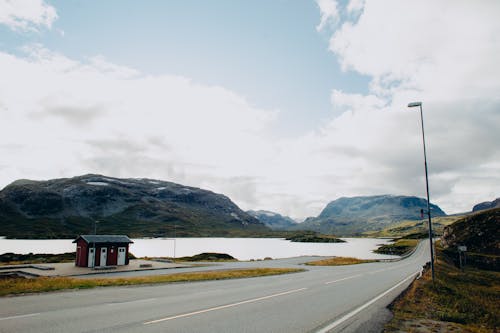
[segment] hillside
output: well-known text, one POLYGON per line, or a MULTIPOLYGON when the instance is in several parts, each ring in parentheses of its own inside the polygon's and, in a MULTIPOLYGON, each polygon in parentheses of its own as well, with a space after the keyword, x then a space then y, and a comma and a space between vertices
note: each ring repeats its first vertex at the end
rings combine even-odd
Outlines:
POLYGON ((13 238, 72 238, 80 234, 94 233, 94 220, 98 220, 98 232, 102 234, 126 234, 131 237, 157 236, 164 237, 181 236, 243 236, 268 232, 269 230, 264 224, 240 209, 226 196, 197 188, 189 187, 169 182, 149 179, 121 179, 91 174, 77 177, 43 181, 17 180, 0 191, 0 228, 2 236, 13 238))
POLYGON ((483 202, 478 204, 474 206, 472 211, 475 212, 479 211, 484 210, 495 208, 500 208, 500 198, 498 198, 490 202, 483 202))
POLYGON ((496 208, 469 215, 444 228, 444 232, 440 242, 436 242, 435 281, 431 281, 431 272, 428 266, 422 277, 414 281, 389 307, 394 313, 393 319, 386 326, 384 332, 497 332, 500 325, 500 311, 498 306, 500 297, 500 259, 499 229, 500 217, 500 208, 496 208), (467 251, 461 266, 456 246, 467 246, 467 251))
POLYGON ((483 269, 489 269, 500 270, 500 207, 495 209, 487 210, 472 214, 444 228, 443 235, 441 239, 441 243, 447 255, 455 259, 458 257, 457 246, 466 246, 468 252, 466 252, 469 263, 483 269))
MULTIPOLYGON (((374 231, 381 230, 404 221, 412 220, 416 221, 421 219, 421 209, 427 210, 427 201, 421 198, 409 196, 379 195, 380 196, 344 197, 331 202, 325 207, 318 217, 309 218, 295 228, 300 229, 311 230, 323 233, 345 236, 360 235, 368 231, 374 231)), ((432 216, 444 216, 446 215, 438 206, 431 204, 432 216)))
POLYGON ((246 213, 256 218, 263 223, 268 227, 274 230, 287 230, 297 225, 297 222, 287 216, 283 216, 277 213, 261 210, 255 211, 251 210, 246 213))
MULTIPOLYGON (((428 226, 427 219, 422 220, 405 220, 388 226, 381 230, 373 231, 368 231, 363 234, 364 236, 373 237, 386 237, 397 238, 406 236, 412 234, 428 234, 428 226)), ((432 217, 433 233, 438 236, 442 235, 445 226, 452 224, 465 216, 466 215, 450 215, 446 216, 432 217)))

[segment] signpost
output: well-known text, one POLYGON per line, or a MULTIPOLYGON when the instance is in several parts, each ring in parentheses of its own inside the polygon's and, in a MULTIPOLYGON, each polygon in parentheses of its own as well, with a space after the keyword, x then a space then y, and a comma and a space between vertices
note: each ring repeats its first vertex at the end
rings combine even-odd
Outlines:
POLYGON ((463 267, 466 263, 466 257, 465 252, 467 251, 467 247, 465 246, 458 246, 459 260, 460 265, 460 269, 463 270, 463 267), (463 262, 462 259, 462 254, 463 256, 463 262))

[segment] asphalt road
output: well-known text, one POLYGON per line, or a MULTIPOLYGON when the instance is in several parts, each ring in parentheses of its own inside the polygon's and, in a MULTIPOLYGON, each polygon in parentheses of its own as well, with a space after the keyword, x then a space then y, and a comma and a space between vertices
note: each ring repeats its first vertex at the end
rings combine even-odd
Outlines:
MULTIPOLYGON (((277 276, 232 280, 126 287, 112 287, 78 291, 71 291, 24 296, 0 298, 0 332, 329 332, 364 332, 377 331, 388 314, 385 308, 411 281, 428 259, 428 247, 422 242, 413 256, 398 262, 376 263, 349 266, 327 267, 307 267, 307 272, 277 276)), ((296 265, 301 259, 290 259, 290 265, 296 265)), ((274 261, 251 264, 275 265, 274 261)))

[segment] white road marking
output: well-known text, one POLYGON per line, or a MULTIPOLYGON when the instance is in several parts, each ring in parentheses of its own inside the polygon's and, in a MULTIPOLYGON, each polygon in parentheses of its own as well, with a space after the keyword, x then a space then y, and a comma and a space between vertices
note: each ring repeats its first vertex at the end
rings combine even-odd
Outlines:
POLYGON ((326 285, 342 281, 351 279, 357 277, 364 275, 362 274, 358 274, 356 275, 355 275, 348 277, 335 280, 326 282, 323 284, 327 284, 326 285))
POLYGON ((419 273, 419 271, 413 273, 394 286, 382 293, 363 305, 345 315, 327 326, 317 331, 316 333, 326 333, 333 329, 354 316, 383 297, 401 285, 409 280, 409 279, 414 278, 415 275, 419 273))
POLYGON ((135 303, 146 302, 156 300, 156 298, 150 298, 146 299, 136 300, 131 301, 119 302, 109 303, 106 305, 111 306, 126 304, 131 304, 135 303))
POLYGON ((30 317, 36 316, 41 314, 39 313, 31 313, 33 314, 28 314, 22 315, 12 316, 0 318, 0 321, 5 320, 14 319, 30 317))
POLYGON ((170 320, 186 317, 213 311, 224 309, 241 305, 260 301, 272 298, 286 295, 302 291, 309 288, 302 288, 279 293, 252 299, 230 304, 215 307, 197 311, 178 315, 173 316, 155 320, 142 323, 145 325, 157 323, 170 320))
POLYGON ((395 266, 391 268, 385 268, 383 269, 370 272, 368 274, 372 275, 380 272, 384 272, 388 271, 402 268, 410 265, 414 265, 414 263, 412 262, 401 265, 395 266))

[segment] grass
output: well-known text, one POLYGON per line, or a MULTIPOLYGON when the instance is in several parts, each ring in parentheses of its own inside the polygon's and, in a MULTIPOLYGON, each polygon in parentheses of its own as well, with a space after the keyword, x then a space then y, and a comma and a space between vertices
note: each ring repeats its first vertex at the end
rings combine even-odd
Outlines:
POLYGON ((301 269, 281 268, 257 268, 253 269, 245 269, 213 271, 184 273, 130 278, 124 278, 82 279, 63 277, 41 277, 32 279, 16 278, 10 278, 0 279, 0 296, 19 294, 42 292, 46 292, 69 289, 85 289, 99 287, 166 283, 200 281, 244 278, 284 274, 299 272, 305 271, 301 269))
POLYGON ((289 240, 293 242, 302 242, 323 243, 341 243, 345 242, 344 240, 340 239, 333 235, 326 235, 308 231, 300 231, 302 232, 297 232, 297 233, 286 238, 286 240, 289 240))
POLYGON ((173 259, 172 260, 176 262, 186 262, 205 261, 224 262, 233 261, 237 261, 237 259, 236 259, 230 255, 223 253, 214 253, 210 252, 208 253, 203 253, 191 256, 181 257, 173 259))
POLYGON ((412 250, 416 247, 419 242, 419 239, 410 239, 400 238, 402 239, 397 239, 394 243, 390 244, 386 244, 381 246, 373 252, 375 253, 395 255, 402 255, 412 250))
POLYGON ((315 266, 333 266, 350 265, 366 263, 375 262, 378 260, 366 260, 349 257, 335 257, 333 258, 325 259, 306 263, 306 265, 315 266))
POLYGON ((467 267, 462 271, 455 267, 444 255, 438 246, 438 259, 435 266, 435 284, 432 283, 430 269, 425 273, 421 279, 415 281, 391 306, 395 317, 386 325, 385 332, 499 332, 500 326, 500 272, 488 271, 467 267))

